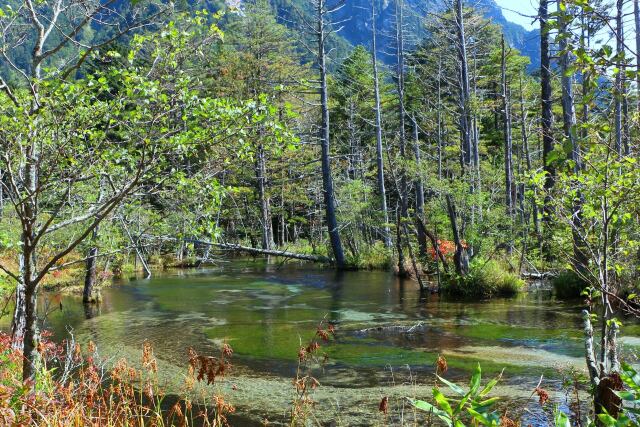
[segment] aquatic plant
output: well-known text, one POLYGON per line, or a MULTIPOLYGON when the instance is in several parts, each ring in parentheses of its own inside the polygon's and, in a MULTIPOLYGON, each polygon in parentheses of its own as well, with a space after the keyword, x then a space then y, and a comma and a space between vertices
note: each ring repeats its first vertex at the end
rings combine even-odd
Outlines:
POLYGON ((478 259, 474 259, 470 266, 469 274, 462 277, 457 275, 450 276, 444 283, 443 292, 452 295, 467 297, 476 297, 513 296, 523 289, 525 283, 517 274, 509 271, 504 267, 498 261, 492 260, 487 261, 478 259))

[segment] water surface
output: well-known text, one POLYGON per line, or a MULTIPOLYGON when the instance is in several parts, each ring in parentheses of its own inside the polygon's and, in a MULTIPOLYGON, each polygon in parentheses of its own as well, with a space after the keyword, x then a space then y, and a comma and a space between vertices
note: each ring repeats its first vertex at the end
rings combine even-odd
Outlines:
MULTIPOLYGON (((104 355, 114 358, 133 349, 139 349, 146 339, 153 344, 156 354, 167 365, 180 369, 187 365, 186 351, 190 346, 200 352, 216 354, 222 342, 227 341, 234 349, 235 375, 246 391, 238 397, 239 411, 253 412, 253 419, 282 417, 292 394, 289 388, 297 366, 298 349, 312 338, 320 320, 336 325, 337 338, 321 348, 329 357, 325 369, 315 372, 329 398, 343 392, 345 404, 360 406, 347 424, 361 418, 363 426, 373 422, 366 416, 379 417, 375 403, 381 396, 414 394, 428 397, 433 383, 434 363, 439 355, 445 355, 450 369, 447 378, 464 383, 479 361, 486 376, 496 375, 504 369, 503 382, 496 392, 529 408, 532 418, 544 416, 529 395, 543 374, 545 384, 561 400, 563 371, 584 368, 579 301, 567 303, 555 300, 549 291, 530 292, 511 299, 452 301, 433 295, 421 295, 416 284, 383 272, 333 272, 306 264, 281 265, 258 260, 225 262, 218 268, 163 273, 149 280, 130 280, 102 290, 103 301, 99 308, 84 309, 78 298, 48 295, 46 326, 59 339, 67 338, 70 330, 81 341, 93 340, 104 355), (414 327, 410 334, 384 329, 390 326, 414 327), (286 390, 270 391, 268 387, 281 387, 286 390), (278 394, 278 402, 270 402, 278 394)), ((626 354, 633 353, 639 340, 630 335, 623 339, 626 354)))

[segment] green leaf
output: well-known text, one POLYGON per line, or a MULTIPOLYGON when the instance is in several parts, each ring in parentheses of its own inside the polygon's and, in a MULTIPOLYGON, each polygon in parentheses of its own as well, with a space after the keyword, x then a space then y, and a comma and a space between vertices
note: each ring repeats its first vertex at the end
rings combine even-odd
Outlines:
POLYGON ((447 380, 437 375, 437 378, 446 385, 455 393, 459 395, 464 395, 465 393, 463 389, 459 386, 454 383, 447 380))
POLYGON ((493 379, 482 389, 478 395, 479 397, 483 397, 487 395, 497 384, 501 378, 502 377, 502 373, 497 376, 497 377, 493 379))
POLYGON ((470 382, 470 394, 475 397, 478 390, 480 386, 481 378, 481 367, 479 363, 478 363, 475 369, 471 379, 470 382))
POLYGON ((556 409, 554 415, 554 426, 557 427, 571 427, 571 424, 569 418, 565 413, 558 409, 556 409))
POLYGON ((484 426, 488 426, 492 425, 492 423, 487 416, 470 408, 467 411, 472 417, 482 425, 484 426))
POLYGON ((473 409, 479 412, 485 412, 495 404, 501 398, 497 397, 492 397, 494 398, 491 398, 476 404, 473 407, 473 409))
POLYGON ((453 410, 446 397, 436 388, 434 388, 433 391, 433 395, 439 407, 446 412, 449 416, 453 416, 453 410))
POLYGON ((419 410, 435 414, 435 415, 440 416, 449 417, 446 413, 427 402, 422 400, 409 399, 410 404, 419 410))

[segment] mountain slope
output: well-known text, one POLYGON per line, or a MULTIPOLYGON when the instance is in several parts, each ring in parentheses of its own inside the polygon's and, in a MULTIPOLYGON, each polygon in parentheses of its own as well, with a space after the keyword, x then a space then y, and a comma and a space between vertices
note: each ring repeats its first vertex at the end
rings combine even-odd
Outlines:
MULTIPOLYGON (((339 34, 340 38, 345 40, 352 46, 358 45, 371 46, 371 1, 376 1, 378 40, 383 59, 389 62, 393 60, 395 25, 395 4, 394 0, 346 0, 345 6, 334 15, 334 22, 343 22, 343 27, 339 34)), ((531 67, 537 67, 540 61, 539 44, 539 31, 528 31, 520 25, 508 21, 504 16, 501 9, 494 0, 475 0, 473 5, 483 12, 484 16, 501 26, 509 43, 531 59, 531 67)), ((408 46, 418 42, 424 35, 422 18, 430 12, 441 10, 443 4, 442 0, 405 0, 406 9, 405 14, 405 21, 407 32, 408 46)), ((296 21, 296 14, 293 10, 301 11, 311 16, 310 4, 309 0, 271 0, 278 14, 284 22, 290 24, 296 21)))

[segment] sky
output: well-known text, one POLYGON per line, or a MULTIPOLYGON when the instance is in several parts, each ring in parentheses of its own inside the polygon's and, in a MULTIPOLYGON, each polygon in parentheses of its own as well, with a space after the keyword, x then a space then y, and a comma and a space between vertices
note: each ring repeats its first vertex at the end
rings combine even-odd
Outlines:
MULTIPOLYGON (((528 30, 539 28, 539 23, 534 21, 529 17, 523 15, 533 16, 537 15, 537 11, 539 4, 539 0, 495 0, 498 6, 502 8, 503 14, 507 20, 519 24, 528 30)), ((625 32, 628 38, 635 33, 634 21, 632 17, 626 19, 625 26, 625 32)), ((602 33, 602 42, 611 44, 611 37, 609 29, 605 28, 602 33)), ((627 2, 625 12, 627 16, 631 15, 633 8, 631 2, 627 2)), ((555 7, 551 3, 549 8, 551 13, 555 7)), ((610 11, 611 16, 615 14, 615 10, 610 11)))
POLYGON ((532 25, 532 19, 521 15, 522 14, 532 16, 537 14, 538 0, 495 0, 498 5, 503 9, 503 13, 506 19, 512 22, 519 24, 529 30, 533 29, 536 24, 532 25))

